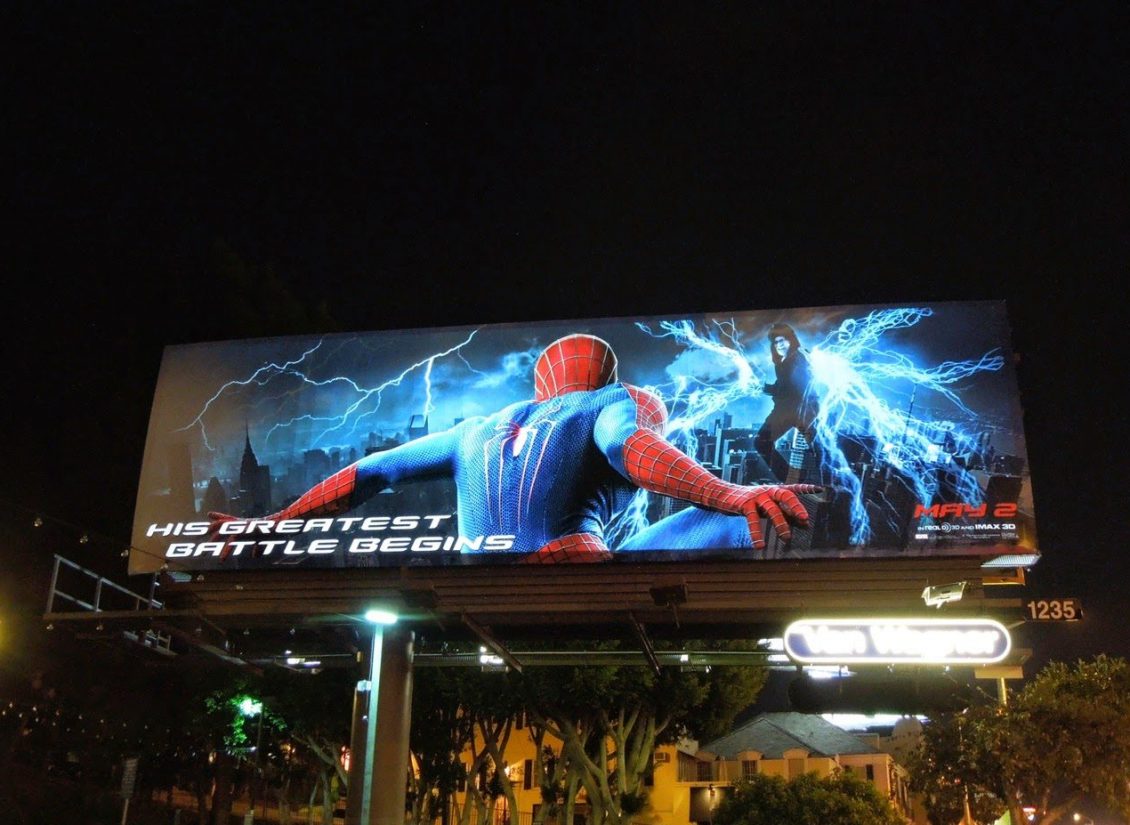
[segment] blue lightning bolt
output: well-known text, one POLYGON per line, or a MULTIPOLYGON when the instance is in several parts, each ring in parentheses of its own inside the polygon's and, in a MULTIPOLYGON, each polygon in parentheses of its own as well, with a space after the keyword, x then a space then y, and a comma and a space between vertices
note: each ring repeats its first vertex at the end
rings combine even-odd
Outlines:
POLYGON ((221 385, 203 405, 195 417, 187 424, 175 431, 184 432, 195 427, 199 428, 204 446, 211 452, 214 448, 210 445, 204 420, 211 407, 228 393, 252 385, 260 387, 268 385, 274 378, 284 375, 301 374, 298 367, 315 353, 324 342, 320 341, 299 357, 281 364, 271 363, 259 367, 247 378, 230 380, 221 385))
MULTIPOLYGON (((282 378, 297 380, 300 386, 318 388, 341 383, 357 396, 340 414, 328 416, 302 415, 275 423, 266 434, 264 439, 268 441, 277 430, 292 427, 302 423, 324 424, 323 429, 313 437, 312 446, 317 446, 334 434, 346 437, 353 435, 364 420, 376 414, 380 408, 383 394, 391 388, 398 387, 412 374, 420 371, 425 393, 424 414, 428 416, 434 408, 432 393, 432 371, 437 360, 454 354, 465 361, 460 351, 471 342, 478 330, 472 330, 461 342, 419 360, 400 371, 397 375, 374 386, 367 387, 346 376, 336 375, 329 378, 315 378, 310 373, 312 357, 322 345, 320 341, 297 358, 280 364, 272 363, 258 368, 248 377, 225 382, 205 403, 198 414, 179 431, 199 427, 205 448, 210 449, 205 422, 206 413, 224 395, 251 385, 262 387, 282 378)), ((284 396, 289 396, 295 392, 292 381, 287 383, 284 396)))
POLYGON ((939 430, 948 431, 956 446, 969 447, 973 440, 952 422, 930 422, 913 415, 914 400, 919 392, 928 390, 941 395, 966 415, 973 415, 950 386, 978 372, 1000 370, 1005 360, 991 351, 974 361, 948 361, 931 368, 919 368, 905 354, 881 347, 884 333, 913 326, 934 313, 927 308, 877 310, 860 319, 847 319, 823 343, 814 347, 809 357, 814 381, 810 389, 817 401, 814 429, 825 471, 836 484, 849 492, 853 544, 865 544, 871 537, 872 529, 862 493, 862 482, 841 449, 839 435, 873 437, 879 445, 880 456, 911 484, 919 502, 930 502, 938 488, 938 470, 944 470, 952 475, 957 492, 963 501, 976 504, 982 499, 981 487, 971 473, 948 459, 935 438, 939 430), (909 382, 911 389, 910 404, 905 412, 895 410, 875 392, 897 381, 909 382))
POLYGON ((764 382, 755 372, 751 360, 742 350, 732 322, 716 322, 714 331, 699 333, 690 321, 660 322, 661 332, 655 332, 643 323, 635 324, 639 329, 655 338, 673 338, 687 350, 706 353, 716 366, 712 371, 720 377, 710 380, 686 371, 677 371, 670 386, 649 388, 663 397, 671 413, 668 426, 668 437, 693 456, 697 448, 695 428, 739 398, 762 395, 764 382))
MULTIPOLYGON (((929 421, 912 414, 917 395, 933 393, 949 402, 961 415, 975 417, 952 386, 980 372, 1000 370, 1005 360, 994 350, 974 360, 944 362, 932 367, 920 367, 904 354, 884 346, 883 336, 890 331, 912 327, 934 314, 930 308, 881 309, 846 321, 808 354, 813 377, 809 389, 816 413, 812 433, 825 477, 848 496, 852 544, 866 544, 874 533, 864 496, 864 481, 842 450, 843 437, 875 439, 879 455, 913 489, 920 502, 930 502, 937 491, 939 471, 949 474, 962 501, 979 504, 983 495, 974 475, 950 459, 952 454, 969 450, 976 440, 952 421, 929 421), (880 395, 910 386, 910 404, 905 411, 893 409, 880 395), (941 446, 948 441, 953 446, 947 451, 941 446)), ((662 388, 655 387, 672 411, 668 438, 693 455, 697 447, 694 431, 735 400, 762 396, 764 385, 733 324, 715 323, 715 329, 702 333, 689 321, 660 323, 660 332, 640 323, 636 326, 651 337, 675 339, 685 350, 681 357, 697 352, 715 363, 714 377, 708 380, 682 373, 662 388)), ((628 529, 636 529, 646 523, 638 506, 632 509, 628 529)))
POLYGON ((611 547, 615 547, 649 525, 647 513, 649 494, 641 488, 633 496, 628 505, 619 513, 614 514, 606 529, 606 540, 611 547))

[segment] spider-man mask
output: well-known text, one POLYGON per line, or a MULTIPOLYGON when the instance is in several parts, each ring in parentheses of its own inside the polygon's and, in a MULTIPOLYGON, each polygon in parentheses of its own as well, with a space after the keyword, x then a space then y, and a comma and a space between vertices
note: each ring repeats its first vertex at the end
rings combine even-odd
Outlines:
POLYGON ((539 357, 535 365, 535 401, 542 401, 576 391, 589 391, 607 386, 617 381, 617 357, 608 343, 594 336, 583 334, 573 334, 559 339, 548 345, 539 357))

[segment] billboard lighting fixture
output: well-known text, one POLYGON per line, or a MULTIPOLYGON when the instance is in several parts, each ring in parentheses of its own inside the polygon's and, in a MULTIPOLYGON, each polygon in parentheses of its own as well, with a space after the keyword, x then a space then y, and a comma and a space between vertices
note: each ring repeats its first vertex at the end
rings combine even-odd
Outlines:
POLYGON ((686 603, 688 598, 688 588, 686 584, 681 583, 679 584, 664 586, 655 586, 648 589, 655 605, 662 607, 671 607, 686 603))
POLYGON ((922 598, 927 606, 940 608, 947 603, 961 600, 967 581, 958 581, 951 584, 928 586, 922 591, 922 598))
POLYGON ((399 617, 396 613, 387 610, 374 608, 366 611, 364 617, 367 622, 378 625, 390 626, 397 623, 399 617))
POLYGON ((414 588, 401 591, 401 596, 405 606, 411 609, 430 610, 435 609, 440 602, 433 585, 427 588, 414 588))
POLYGON ((482 672, 507 672, 509 669, 502 657, 485 651, 485 649, 480 651, 479 660, 482 672))
POLYGON ((827 666, 807 665, 802 668, 803 673, 814 679, 820 680, 824 680, 844 677, 845 678, 853 676, 853 674, 849 672, 845 674, 844 669, 839 666, 827 666))

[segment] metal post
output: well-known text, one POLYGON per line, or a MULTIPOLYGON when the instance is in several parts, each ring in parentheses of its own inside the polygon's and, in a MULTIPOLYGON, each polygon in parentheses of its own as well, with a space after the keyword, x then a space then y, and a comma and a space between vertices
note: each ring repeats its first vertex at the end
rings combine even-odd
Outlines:
POLYGON ((364 771, 362 777, 360 813, 360 824, 367 825, 372 821, 372 779, 375 767, 373 757, 374 753, 378 718, 377 717, 380 674, 384 632, 382 626, 374 624, 371 650, 369 660, 369 687, 366 712, 364 771))
POLYGON ((412 659, 413 633, 400 627, 376 628, 370 664, 370 686, 367 698, 364 766, 360 783, 359 825, 403 825, 409 752, 408 742, 411 718, 412 659))
MULTIPOLYGON (((351 790, 347 796, 347 805, 345 825, 360 825, 361 790, 369 764, 366 749, 369 695, 373 686, 368 679, 358 681, 354 691, 350 743, 350 757, 348 786, 351 790)), ((366 673, 370 670, 366 661, 366 673)))
POLYGON ((379 792, 374 799, 370 822, 364 825, 404 825, 407 773, 409 766, 409 740, 411 721, 412 666, 414 633, 398 625, 384 630, 379 690, 374 684, 374 692, 380 697, 377 704, 379 721, 373 754, 372 773, 379 783, 379 792))
POLYGON ((253 825, 255 816, 256 796, 256 790, 261 778, 261 764, 260 760, 262 721, 265 710, 261 701, 257 720, 257 735, 256 739, 254 772, 250 785, 249 807, 244 817, 244 825, 253 825))
POLYGON ((261 753, 262 722, 265 710, 261 705, 258 716, 257 727, 255 770, 251 790, 250 802, 251 804, 252 822, 254 822, 255 805, 257 800, 257 791, 261 784, 262 776, 261 753))
POLYGON ((59 572, 60 558, 57 554, 54 559, 46 610, 47 614, 52 612, 57 583, 58 576, 59 572))

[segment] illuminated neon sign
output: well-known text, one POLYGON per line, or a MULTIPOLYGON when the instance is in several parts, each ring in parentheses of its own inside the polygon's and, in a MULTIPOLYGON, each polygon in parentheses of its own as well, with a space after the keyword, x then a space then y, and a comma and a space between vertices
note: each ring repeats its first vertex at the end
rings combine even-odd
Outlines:
POLYGON ((1011 650, 1011 638, 1007 629, 997 621, 988 619, 927 619, 874 618, 870 619, 805 619, 790 624, 783 635, 786 653, 795 661, 808 664, 988 664, 1003 661, 1011 650))

